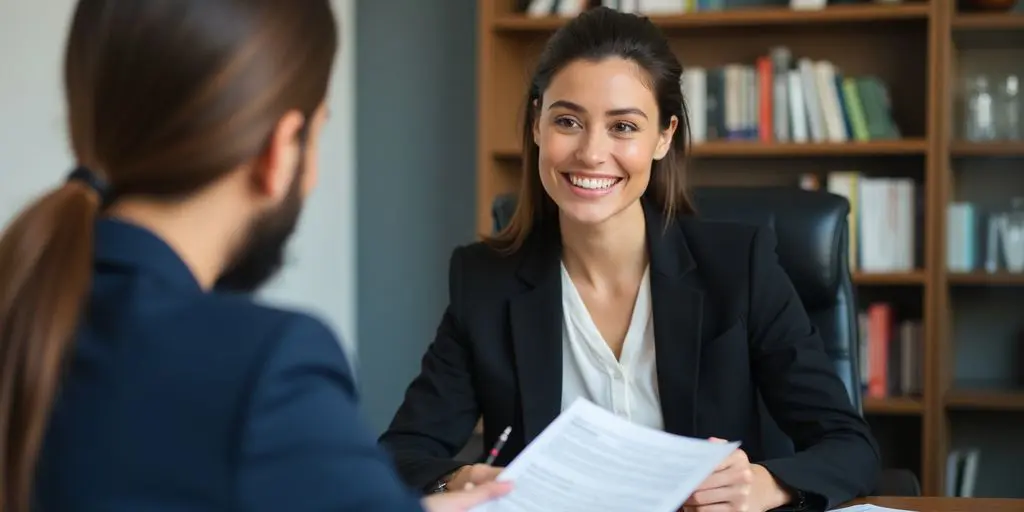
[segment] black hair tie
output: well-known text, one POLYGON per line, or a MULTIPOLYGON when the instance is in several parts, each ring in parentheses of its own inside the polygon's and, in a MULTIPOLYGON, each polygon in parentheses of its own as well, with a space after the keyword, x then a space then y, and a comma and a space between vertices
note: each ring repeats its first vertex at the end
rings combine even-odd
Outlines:
POLYGON ((106 205, 110 197, 110 189, 106 182, 90 169, 84 166, 78 166, 67 177, 67 182, 78 181, 85 184, 96 192, 100 199, 102 204, 106 205))

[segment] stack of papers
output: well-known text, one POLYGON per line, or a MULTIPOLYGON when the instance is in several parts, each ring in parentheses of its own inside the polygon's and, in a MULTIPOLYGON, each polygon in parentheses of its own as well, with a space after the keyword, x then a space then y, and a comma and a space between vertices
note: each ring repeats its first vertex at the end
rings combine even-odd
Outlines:
POLYGON ((542 432, 501 474, 498 479, 513 481, 513 490, 506 496, 473 508, 473 512, 534 512, 540 510, 567 512, 592 512, 596 510, 611 512, 676 512, 697 487, 740 445, 736 442, 725 443, 682 437, 630 423, 584 399, 578 399, 542 432))
POLYGON ((839 509, 833 509, 832 512, 913 512, 905 510, 883 507, 867 504, 862 505, 856 505, 839 509))

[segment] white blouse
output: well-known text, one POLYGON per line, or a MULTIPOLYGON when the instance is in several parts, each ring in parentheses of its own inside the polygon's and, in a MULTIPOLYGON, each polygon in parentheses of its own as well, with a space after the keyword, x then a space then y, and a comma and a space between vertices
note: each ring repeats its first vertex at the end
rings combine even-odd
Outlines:
POLYGON ((663 422, 658 391, 649 267, 644 274, 618 361, 599 331, 563 264, 561 268, 563 316, 563 347, 562 410, 568 408, 576 398, 583 397, 633 423, 662 430, 663 422))

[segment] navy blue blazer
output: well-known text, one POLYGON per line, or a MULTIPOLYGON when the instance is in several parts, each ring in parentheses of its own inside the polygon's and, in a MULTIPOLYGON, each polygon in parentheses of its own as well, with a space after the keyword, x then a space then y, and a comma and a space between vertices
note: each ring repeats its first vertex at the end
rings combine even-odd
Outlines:
POLYGON ((147 230, 107 218, 97 223, 94 284, 44 445, 36 482, 37 510, 46 512, 191 511, 421 511, 418 496, 400 483, 389 460, 360 421, 353 378, 337 339, 324 324, 306 315, 258 305, 249 298, 204 292, 175 251, 147 230))

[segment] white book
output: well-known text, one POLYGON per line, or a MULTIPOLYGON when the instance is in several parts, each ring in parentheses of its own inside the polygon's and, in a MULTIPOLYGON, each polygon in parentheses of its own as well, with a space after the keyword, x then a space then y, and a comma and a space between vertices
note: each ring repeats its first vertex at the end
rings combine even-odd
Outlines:
POLYGON ((915 249, 916 229, 915 220, 916 204, 915 184, 912 179, 904 178, 895 182, 897 206, 896 210, 897 218, 897 228, 898 238, 895 245, 897 250, 895 265, 895 270, 906 271, 912 271, 915 266, 915 249))
POLYGON ((587 0, 558 0, 556 11, 558 15, 565 17, 574 17, 581 13, 586 5, 587 0))
POLYGON ((815 79, 821 105, 826 137, 828 141, 837 143, 846 142, 849 138, 845 127, 844 118, 836 84, 836 75, 834 66, 825 60, 814 63, 815 79))
POLYGON ((858 202, 859 182, 859 173, 852 171, 830 172, 827 177, 826 191, 846 198, 850 206, 847 222, 848 228, 848 258, 851 271, 855 270, 859 267, 858 260, 859 234, 858 229, 859 225, 858 221, 859 213, 858 202))
POLYGON ((686 11, 686 0, 637 0, 639 12, 646 15, 663 15, 680 14, 686 11))
POLYGON ((741 65, 735 64, 730 64, 725 66, 724 71, 725 124, 726 138, 736 138, 741 132, 742 128, 744 107, 743 80, 743 70, 741 65))
POLYGON ((756 69, 752 66, 744 66, 744 115, 743 128, 744 138, 748 137, 753 133, 756 137, 756 129, 758 125, 759 114, 758 109, 758 95, 757 74, 756 69))
POLYGON ((792 142, 805 143, 809 141, 808 122, 808 118, 804 101, 804 94, 800 72, 796 70, 789 70, 786 75, 788 84, 790 124, 792 128, 792 142))
POLYGON ((779 142, 788 142, 790 138, 789 118, 790 114, 789 101, 789 83, 788 76, 790 64, 790 53, 785 47, 776 47, 771 52, 773 78, 772 82, 773 92, 772 96, 773 102, 773 131, 774 139, 779 142))
POLYGON ((531 17, 540 17, 549 16, 553 11, 556 4, 556 0, 531 0, 531 1, 527 9, 527 15, 531 17))
POLYGON ((826 135, 823 118, 821 110, 820 98, 813 69, 813 65, 809 58, 801 58, 798 62, 803 90, 804 103, 806 108, 808 120, 810 137, 813 142, 824 142, 826 139, 826 135))
POLYGON ((868 178, 862 180, 861 192, 862 196, 861 208, 862 236, 860 241, 862 246, 861 264, 864 271, 889 272, 908 271, 913 269, 914 251, 914 211, 914 185, 910 180, 889 178, 868 178))
POLYGON ((638 4, 639 0, 620 0, 619 11, 629 13, 634 13, 639 12, 639 6, 638 4))
POLYGON ((861 247, 860 264, 863 271, 870 272, 891 272, 893 267, 891 253, 894 238, 891 208, 891 187, 888 178, 865 178, 860 181, 861 236, 860 241, 861 247))
POLYGON ((692 67, 685 70, 683 74, 681 87, 688 111, 692 142, 696 144, 706 141, 707 137, 707 86, 706 69, 698 67, 692 67))

